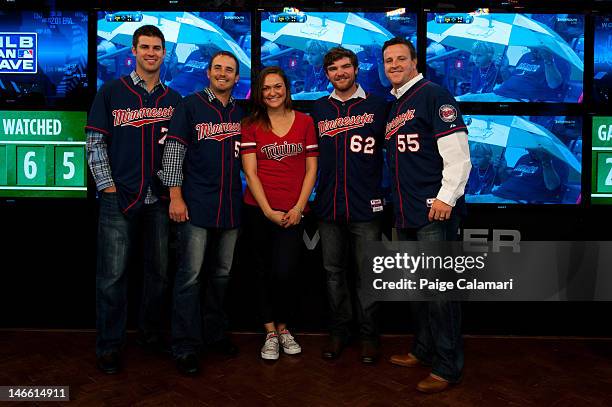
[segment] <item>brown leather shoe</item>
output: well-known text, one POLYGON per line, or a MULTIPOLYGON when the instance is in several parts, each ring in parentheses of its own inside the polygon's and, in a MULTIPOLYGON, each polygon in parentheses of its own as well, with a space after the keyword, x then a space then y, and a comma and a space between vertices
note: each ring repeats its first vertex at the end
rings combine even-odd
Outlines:
POLYGON ((411 353, 407 353, 409 354, 404 354, 392 355, 389 361, 393 364, 406 367, 416 367, 421 365, 421 362, 411 353))
POLYGON ((450 386, 449 382, 437 376, 429 374, 429 376, 421 381, 417 385, 417 390, 421 392, 430 394, 437 393, 441 392, 445 390, 450 386))

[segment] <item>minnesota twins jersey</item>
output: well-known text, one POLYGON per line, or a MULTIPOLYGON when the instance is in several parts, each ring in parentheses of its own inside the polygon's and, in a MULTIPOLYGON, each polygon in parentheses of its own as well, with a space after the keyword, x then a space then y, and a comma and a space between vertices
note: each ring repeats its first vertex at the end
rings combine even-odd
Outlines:
POLYGON ((117 189, 118 199, 121 210, 129 216, 142 206, 149 186, 157 197, 168 199, 168 192, 157 177, 153 176, 161 167, 161 158, 163 154, 163 145, 171 117, 181 97, 177 92, 167 87, 159 86, 151 95, 143 88, 134 84, 130 76, 126 76, 105 84, 96 95, 89 115, 86 128, 105 134, 112 177, 117 189))
MULTIPOLYGON (((441 137, 452 136, 458 131, 468 132, 455 100, 445 89, 425 79, 421 79, 392 104, 385 132, 387 158, 391 171, 394 209, 397 228, 419 228, 427 224, 429 210, 442 185, 443 160, 438 150, 437 140, 441 137)), ((453 212, 463 211, 464 201, 463 197, 456 202, 453 212)))
POLYGON ((384 131, 388 110, 388 103, 378 96, 367 95, 365 99, 356 97, 343 102, 327 96, 315 101, 312 113, 319 142, 319 175, 316 198, 313 209, 320 218, 327 221, 356 222, 370 221, 383 213, 383 194, 381 189, 383 161, 384 131))
POLYGON ((224 106, 216 99, 210 98, 204 90, 186 97, 178 107, 171 122, 168 137, 187 146, 183 167, 184 180, 182 186, 183 197, 187 205, 191 223, 199 227, 234 228, 240 226, 240 208, 242 196, 242 187, 240 175, 240 161, 239 154, 243 109, 233 101, 224 106))

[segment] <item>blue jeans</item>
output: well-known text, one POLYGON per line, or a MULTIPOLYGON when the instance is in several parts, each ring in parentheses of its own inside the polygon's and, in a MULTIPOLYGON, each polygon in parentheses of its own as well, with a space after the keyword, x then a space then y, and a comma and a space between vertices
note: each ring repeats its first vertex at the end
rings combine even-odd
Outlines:
POLYGON ((356 298, 354 297, 357 323, 359 324, 360 336, 362 340, 378 340, 378 328, 376 319, 377 303, 368 300, 361 286, 362 277, 365 272, 363 263, 366 246, 368 242, 381 240, 382 229, 380 220, 375 220, 368 222, 353 222, 346 224, 341 224, 330 222, 319 222, 319 231, 321 239, 323 264, 327 274, 327 291, 330 310, 330 334, 347 340, 349 336, 349 325, 353 317, 351 291, 347 282, 347 276, 350 271, 354 278, 356 298), (350 265, 356 267, 354 271, 349 270, 350 265))
POLYGON ((134 217, 128 218, 120 211, 116 193, 101 193, 98 229, 96 285, 96 325, 97 329, 96 352, 98 356, 111 351, 119 351, 124 341, 127 316, 127 268, 130 255, 139 233, 144 235, 144 276, 139 323, 139 329, 148 337, 161 335, 164 329, 164 312, 166 308, 166 297, 168 286, 167 266, 168 252, 168 225, 169 221, 167 205, 159 200, 153 204, 144 205, 134 217))
MULTIPOLYGON (((411 311, 416 327, 415 339, 411 353, 423 363, 432 365, 432 373, 451 382, 457 382, 461 380, 464 361, 463 340, 461 334, 461 306, 460 302, 440 301, 433 301, 429 302, 411 302, 411 311)), ((435 221, 419 229, 398 229, 398 236, 400 240, 419 241, 455 241, 460 219, 456 216, 452 216, 448 221, 435 221)))
POLYGON ((208 343, 214 342, 224 338, 228 323, 224 308, 224 299, 234 255, 234 251, 238 235, 238 229, 210 229, 198 227, 187 222, 179 225, 177 233, 178 243, 178 264, 173 295, 172 330, 172 350, 175 357, 198 352, 203 343, 202 334, 208 343), (216 243, 214 254, 215 260, 212 272, 207 272, 203 266, 208 246, 216 243), (204 311, 202 315, 201 307, 201 274, 203 270, 206 281, 204 300, 204 311))

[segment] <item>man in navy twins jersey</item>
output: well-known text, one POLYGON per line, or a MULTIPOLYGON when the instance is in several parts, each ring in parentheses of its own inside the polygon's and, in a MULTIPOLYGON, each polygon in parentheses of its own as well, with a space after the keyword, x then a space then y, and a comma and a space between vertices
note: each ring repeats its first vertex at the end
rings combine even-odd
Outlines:
POLYGON ((331 49, 324 58, 325 73, 335 89, 331 94, 316 101, 312 113, 319 141, 320 167, 315 211, 321 220, 319 224, 324 264, 327 274, 327 287, 330 310, 330 338, 322 353, 323 358, 333 359, 339 356, 348 340, 353 306, 347 280, 348 267, 352 259, 357 270, 355 274, 356 294, 355 302, 362 346, 361 358, 364 363, 375 363, 378 357, 379 341, 375 317, 376 303, 368 301, 361 286, 362 259, 365 243, 381 240, 381 216, 383 212, 383 194, 381 190, 383 159, 384 127, 387 115, 386 103, 382 98, 368 94, 355 81, 358 71, 358 59, 352 51, 340 47, 331 49))
MULTIPOLYGON (((464 206, 463 193, 471 168, 466 127, 455 101, 445 89, 425 79, 416 70, 416 53, 412 44, 403 38, 395 38, 386 42, 383 47, 385 73, 393 86, 392 93, 396 99, 391 108, 385 132, 386 146, 392 178, 394 209, 399 239, 404 240, 434 241, 453 240, 457 237, 459 221, 464 206)), ((446 301, 412 302, 413 318, 416 324, 416 334, 411 354, 392 356, 391 362, 403 366, 414 366, 424 363, 432 366, 431 374, 417 385, 418 390, 429 393, 443 391, 452 383, 457 383, 461 377, 463 365, 463 349, 460 331, 460 304, 446 301)))
POLYGON ((167 211, 167 192, 155 175, 160 166, 164 140, 171 117, 181 95, 162 84, 159 79, 161 65, 165 56, 165 42, 162 32, 155 26, 142 26, 134 32, 132 52, 136 60, 136 69, 129 75, 106 83, 95 97, 86 125, 88 162, 100 194, 100 207, 98 237, 96 286, 97 336, 96 350, 98 367, 106 373, 117 373, 120 368, 119 352, 124 339, 127 313, 127 275, 128 257, 139 231, 143 233, 145 245, 144 262, 144 281, 139 326, 142 344, 158 349, 162 345, 164 305, 167 289, 168 218, 167 211))
POLYGON ((185 98, 176 110, 170 125, 163 162, 163 183, 170 187, 170 218, 179 223, 178 232, 179 257, 173 297, 172 330, 173 343, 172 347, 179 372, 192 376, 199 372, 198 352, 202 342, 202 334, 207 345, 227 354, 235 354, 237 349, 224 334, 228 321, 223 309, 223 301, 231 267, 238 233, 242 195, 239 152, 243 112, 231 95, 232 90, 239 79, 239 63, 234 55, 226 51, 220 51, 212 56, 207 69, 210 86, 185 98), (214 243, 214 271, 206 273, 206 287, 203 314, 200 309, 200 272, 203 268, 205 251, 214 243))

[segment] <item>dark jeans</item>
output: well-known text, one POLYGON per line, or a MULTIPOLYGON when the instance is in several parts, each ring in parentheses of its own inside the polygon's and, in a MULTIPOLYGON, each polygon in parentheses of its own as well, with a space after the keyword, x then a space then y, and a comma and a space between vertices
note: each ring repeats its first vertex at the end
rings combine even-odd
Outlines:
MULTIPOLYGON (((464 362, 463 340, 461 334, 461 306, 460 302, 440 301, 433 301, 429 302, 411 302, 411 310, 416 326, 415 339, 412 350, 413 355, 426 364, 432 364, 432 373, 452 382, 457 382, 461 379, 464 362)), ((450 220, 443 222, 435 221, 417 230, 403 229, 398 230, 398 236, 400 240, 421 241, 433 241, 456 240, 460 219, 454 215, 450 220)))
POLYGON ((210 229, 194 226, 189 221, 179 225, 177 230, 178 248, 178 265, 173 294, 172 335, 172 348, 174 356, 178 357, 199 351, 203 341, 202 336, 209 343, 223 339, 228 325, 227 316, 224 309, 224 299, 234 255, 234 251, 238 234, 238 229, 210 229), (203 268, 206 250, 210 244, 216 244, 215 256, 213 270, 208 271, 203 268), (200 285, 202 271, 206 280, 204 295, 204 312, 201 311, 201 292, 200 285))
POLYGON ((356 295, 354 299, 357 323, 359 324, 360 336, 362 340, 378 340, 378 329, 376 320, 377 302, 370 301, 361 285, 363 275, 367 272, 363 263, 365 252, 365 248, 368 242, 381 240, 382 229, 380 220, 376 220, 368 222, 353 222, 346 224, 340 224, 332 222, 319 222, 319 230, 322 248, 323 263, 327 276, 327 291, 330 310, 330 334, 347 340, 350 334, 349 325, 352 319, 353 304, 347 278, 349 272, 353 274, 356 295), (355 268, 354 272, 348 269, 351 264, 355 268))
POLYGON ((257 207, 245 205, 245 215, 244 219, 247 237, 252 246, 253 267, 257 275, 257 288, 259 295, 261 323, 275 322, 284 323, 290 322, 295 310, 296 296, 296 273, 299 266, 303 243, 303 227, 301 223, 295 226, 284 228, 277 225, 266 218, 261 210, 257 207))
POLYGON ((97 332, 96 351, 98 356, 111 351, 118 351, 124 342, 127 316, 127 268, 130 254, 140 232, 144 237, 144 276, 139 323, 139 328, 147 338, 161 335, 164 329, 163 317, 166 307, 166 297, 168 286, 167 266, 168 250, 168 225, 169 221, 167 205, 161 201, 143 206, 137 215, 128 219, 119 209, 116 193, 101 193, 97 248, 96 295, 97 332))

